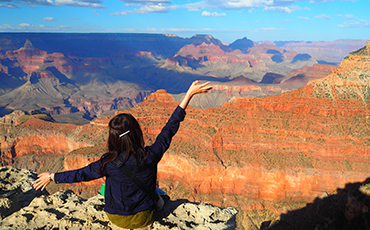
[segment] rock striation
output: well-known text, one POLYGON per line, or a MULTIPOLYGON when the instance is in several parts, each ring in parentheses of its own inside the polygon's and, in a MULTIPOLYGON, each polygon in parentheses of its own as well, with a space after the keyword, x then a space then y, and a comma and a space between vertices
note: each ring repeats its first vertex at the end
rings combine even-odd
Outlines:
MULTIPOLYGON (((369 142, 370 127, 369 116, 369 81, 370 77, 369 66, 370 58, 367 47, 348 55, 337 68, 324 78, 310 81, 308 85, 298 90, 271 97, 238 99, 219 108, 210 108, 203 110, 189 108, 188 115, 175 138, 169 151, 162 160, 159 169, 160 182, 179 197, 191 197, 195 200, 205 200, 216 203, 240 204, 244 198, 282 201, 310 201, 323 193, 341 188, 347 183, 363 181, 368 175, 370 147, 369 142), (238 194, 233 197, 227 194, 238 194)), ((173 107, 177 104, 173 101, 156 103, 156 112, 152 110, 154 101, 149 98, 139 106, 129 110, 143 123, 149 142, 153 139, 173 107)), ((242 210, 256 209, 260 210, 267 209, 274 213, 283 212, 280 208, 269 207, 265 205, 252 207, 245 201, 242 210)), ((156 92, 156 97, 163 97, 164 92, 156 92)))
POLYGON ((291 51, 293 50, 299 53, 305 53, 309 54, 316 59, 321 63, 326 63, 339 64, 342 60, 342 59, 346 57, 348 53, 355 51, 367 44, 367 40, 350 40, 342 39, 340 40, 335 40, 331 42, 316 41, 308 42, 301 41, 299 42, 283 42, 282 41, 280 45, 279 42, 275 42, 277 46, 291 51))
POLYGON ((42 110, 52 114, 68 114, 80 112, 83 117, 90 119, 110 110, 131 107, 141 102, 151 91, 135 84, 126 82, 110 77, 106 70, 113 68, 112 60, 108 57, 94 57, 79 58, 56 52, 51 53, 35 48, 28 38, 20 49, 6 51, 5 54, 0 54, 0 82, 3 83, 0 87, 0 115, 2 116, 10 111, 19 110, 42 110))
MULTIPOLYGON (((192 81, 199 78, 214 81, 216 85, 221 85, 239 76, 243 76, 258 82, 268 73, 286 75, 292 70, 314 65, 317 61, 309 55, 283 49, 272 44, 264 44, 254 45, 253 41, 245 38, 236 41, 228 46, 210 35, 196 35, 188 39, 170 35, 118 34, 41 34, 12 34, 0 33, 6 35, 0 43, 0 117, 15 110, 42 110, 52 114, 55 120, 62 122, 86 123, 94 118, 103 116, 113 110, 130 108, 139 104, 153 91, 164 88, 171 93, 183 93, 192 81)), ((286 91, 284 87, 272 86, 252 87, 238 83, 231 97, 221 90, 215 96, 221 100, 202 99, 196 105, 202 108, 219 106, 235 97, 244 97, 251 96, 258 97, 275 95, 286 91), (238 86, 243 89, 238 92, 238 86)), ((300 78, 286 85, 295 85, 288 90, 294 90, 308 82, 300 78)))
MULTIPOLYGON (((272 96, 291 91, 296 90, 306 85, 309 81, 326 77, 329 74, 337 67, 333 65, 315 64, 311 67, 307 66, 307 65, 301 68, 292 70, 285 76, 267 72, 261 82, 257 82, 241 75, 228 82, 211 82, 213 89, 210 93, 203 95, 203 94, 193 98, 190 105, 200 108, 219 107, 223 105, 224 103, 233 101, 239 98, 260 97, 272 96)), ((177 101, 180 101, 184 94, 173 95, 177 101)))
POLYGON ((174 57, 168 58, 162 68, 201 75, 215 76, 217 78, 222 78, 225 76, 232 78, 242 75, 257 82, 261 81, 264 75, 268 73, 273 73, 283 75, 287 74, 293 69, 303 68, 306 65, 311 66, 317 63, 317 61, 310 57, 305 59, 299 58, 301 54, 291 51, 288 52, 272 44, 261 44, 250 47, 247 52, 243 52, 238 49, 225 51, 222 47, 213 43, 203 43, 199 45, 191 44, 187 45, 180 49, 174 57))
MULTIPOLYGON (((10 166, 0 168, 0 173, 2 192, 9 190, 8 183, 13 182, 12 188, 19 186, 24 189, 15 195, 11 195, 7 198, 1 198, 1 211, 0 228, 3 229, 111 229, 121 229, 112 224, 107 217, 104 211, 104 197, 101 195, 97 195, 86 200, 78 196, 70 190, 65 191, 61 191, 51 195, 41 195, 30 187, 30 183, 35 179, 36 175, 30 171, 26 170, 19 170, 10 166), (22 199, 28 201, 19 205, 18 209, 14 208, 7 208, 7 204, 13 204, 22 199)), ((184 200, 177 200, 175 201, 169 201, 161 212, 156 221, 148 228, 156 230, 179 229, 214 229, 218 230, 225 229, 236 229, 235 217, 237 210, 233 208, 221 209, 210 204, 200 203, 194 203, 184 200)))
MULTIPOLYGON (((369 93, 370 65, 369 44, 362 49, 348 55, 337 68, 324 78, 312 80, 305 86, 298 90, 271 97, 237 99, 218 108, 199 109, 191 107, 187 108, 187 116, 178 133, 173 139, 171 146, 160 163, 158 173, 160 186, 165 188, 174 199, 186 198, 193 202, 208 202, 212 204, 237 207, 243 214, 242 224, 253 219, 244 214, 250 211, 279 215, 287 211, 297 202, 310 202, 317 197, 343 187, 348 183, 362 182, 368 175, 370 147, 369 93), (289 205, 283 207, 282 202, 289 205)), ((88 125, 80 126, 65 124, 54 124, 34 117, 9 129, 8 140, 12 140, 33 130, 71 138, 72 140, 90 144, 66 154, 60 162, 63 167, 71 169, 78 166, 77 162, 84 164, 99 157, 104 151, 105 127, 111 117, 95 120, 88 125)), ((147 145, 153 142, 178 102, 164 90, 159 90, 149 96, 140 105, 125 111, 133 114, 141 123, 147 145)), ((30 150, 42 152, 49 147, 38 144, 27 146, 30 150)), ((77 193, 90 188, 82 186, 72 188, 77 193)), ((22 156, 12 158, 16 164, 21 158, 29 160, 23 162, 34 162, 22 156)), ((8 153, 17 154, 9 144, 8 153)), ((263 218, 259 217, 259 224, 263 222, 263 218)))

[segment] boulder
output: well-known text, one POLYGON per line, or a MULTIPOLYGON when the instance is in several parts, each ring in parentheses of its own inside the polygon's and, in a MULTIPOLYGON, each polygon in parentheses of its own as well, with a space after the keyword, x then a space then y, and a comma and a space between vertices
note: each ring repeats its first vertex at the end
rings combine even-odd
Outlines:
MULTIPOLYGON (((45 193, 38 192, 33 189, 31 183, 37 176, 30 171, 17 169, 11 166, 0 168, 0 187, 9 193, 7 198, 1 198, 1 214, 3 219, 0 222, 0 229, 114 229, 121 229, 110 222, 104 211, 104 197, 100 194, 88 199, 84 199, 76 195, 73 191, 69 190, 60 191, 50 195, 45 193), (16 194, 10 194, 15 188, 17 188, 16 194)), ((176 200, 174 201, 168 201, 164 208, 159 214, 156 221, 147 228, 160 230, 175 229, 191 229, 195 228, 200 229, 236 229, 236 223, 235 217, 238 211, 233 208, 228 208, 224 209, 205 203, 193 203, 186 200, 176 200)))

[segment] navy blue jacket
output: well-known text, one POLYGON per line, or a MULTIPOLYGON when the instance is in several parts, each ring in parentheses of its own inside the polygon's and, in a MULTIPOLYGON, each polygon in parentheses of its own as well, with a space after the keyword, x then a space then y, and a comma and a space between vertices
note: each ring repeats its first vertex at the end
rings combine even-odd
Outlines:
MULTIPOLYGON (((114 161, 105 165, 103 175, 99 174, 99 160, 90 164, 83 168, 75 170, 55 173, 54 179, 56 183, 69 183, 94 180, 101 177, 106 176, 105 201, 105 211, 111 214, 115 214, 127 216, 146 210, 154 204, 153 200, 148 196, 138 187, 119 169, 114 161)), ((181 121, 183 121, 185 116, 185 110, 178 106, 175 110, 157 138, 153 145, 145 147, 148 157, 146 164, 139 169, 136 164, 134 157, 130 157, 126 163, 126 167, 133 172, 138 179, 154 191, 156 186, 157 172, 157 164, 161 159, 165 151, 169 148, 172 138, 178 130, 181 121)), ((123 156, 121 155, 122 160, 123 160, 123 156)))

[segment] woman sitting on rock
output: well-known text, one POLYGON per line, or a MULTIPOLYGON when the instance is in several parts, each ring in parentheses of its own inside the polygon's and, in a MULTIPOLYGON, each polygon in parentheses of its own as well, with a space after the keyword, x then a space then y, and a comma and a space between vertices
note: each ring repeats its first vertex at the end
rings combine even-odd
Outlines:
POLYGON ((161 159, 165 151, 169 148, 172 137, 176 134, 180 123, 185 117, 185 110, 192 97, 196 94, 206 93, 211 89, 208 82, 199 85, 200 81, 195 81, 189 88, 184 98, 180 104, 175 110, 157 138, 154 144, 150 146, 144 147, 144 143, 143 134, 138 122, 132 115, 123 113, 112 118, 109 123, 108 150, 99 160, 79 169, 57 173, 50 173, 46 172, 39 174, 37 179, 33 182, 35 190, 41 189, 42 191, 52 180, 56 183, 69 183, 94 180, 106 176, 105 201, 105 206, 104 210, 111 221, 116 225, 123 228, 141 228, 149 225, 154 222, 154 214, 155 208, 153 199, 149 196, 141 189, 122 171, 118 167, 115 160, 118 157, 137 178, 152 191, 156 189, 157 169, 157 164, 161 159))

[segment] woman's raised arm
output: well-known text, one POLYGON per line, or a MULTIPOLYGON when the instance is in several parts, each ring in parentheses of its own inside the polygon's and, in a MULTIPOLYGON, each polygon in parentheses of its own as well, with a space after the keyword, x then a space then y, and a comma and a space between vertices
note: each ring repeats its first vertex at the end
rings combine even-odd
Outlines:
POLYGON ((198 80, 196 81, 194 81, 189 88, 185 96, 179 106, 185 110, 191 99, 195 94, 208 93, 211 88, 212 90, 212 87, 207 85, 211 82, 202 83, 204 84, 198 84, 201 82, 198 80))

